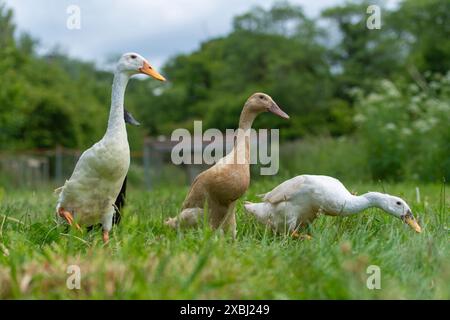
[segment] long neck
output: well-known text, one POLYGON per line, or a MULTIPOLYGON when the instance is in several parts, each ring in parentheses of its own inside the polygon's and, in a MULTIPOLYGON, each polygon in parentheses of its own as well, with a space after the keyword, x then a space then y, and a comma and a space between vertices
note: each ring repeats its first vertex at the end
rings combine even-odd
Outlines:
POLYGON ((358 196, 350 195, 345 204, 344 208, 342 211, 342 215, 350 215, 359 213, 370 207, 376 207, 381 208, 381 202, 382 194, 377 192, 371 192, 358 196))
POLYGON ((238 134, 237 132, 236 143, 234 149, 233 149, 235 160, 237 159, 237 164, 249 164, 250 156, 250 147, 251 129, 253 122, 257 115, 256 113, 249 111, 249 108, 244 107, 242 112, 240 116, 238 134))
POLYGON ((114 75, 113 85, 112 86, 111 105, 109 118, 108 123, 107 134, 113 134, 125 130, 126 132, 124 117, 124 100, 125 90, 129 79, 128 75, 117 71, 114 75))
POLYGON ((245 106, 244 107, 241 113, 239 121, 239 129, 246 131, 250 129, 251 129, 253 123, 257 115, 257 113, 256 113, 245 106))

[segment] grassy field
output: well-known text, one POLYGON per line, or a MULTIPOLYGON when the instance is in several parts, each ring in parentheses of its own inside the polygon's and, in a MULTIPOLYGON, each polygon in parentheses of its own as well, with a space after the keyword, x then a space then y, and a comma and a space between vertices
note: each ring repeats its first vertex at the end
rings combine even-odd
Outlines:
POLYGON ((0 206, 0 299, 16 298, 73 299, 81 298, 146 299, 337 299, 402 299, 407 298, 450 299, 449 198, 441 185, 420 186, 421 202, 417 204, 414 184, 379 185, 348 184, 349 188, 360 193, 367 191, 383 191, 402 196, 408 201, 424 230, 422 234, 417 234, 400 221, 376 209, 371 209, 360 215, 346 218, 319 217, 309 230, 313 240, 298 240, 283 236, 275 236, 244 213, 242 206, 243 200, 255 200, 257 194, 268 190, 278 183, 273 180, 252 183, 250 190, 238 204, 238 236, 236 242, 212 232, 207 227, 178 233, 166 228, 162 223, 166 217, 175 215, 187 191, 187 187, 157 190, 150 192, 130 190, 128 204, 121 225, 114 229, 109 246, 102 245, 100 230, 81 233, 75 230, 66 231, 63 226, 56 227, 53 216, 55 199, 50 190, 28 191, 4 191, 0 206), (368 265, 378 265, 381 271, 381 290, 369 290, 366 286, 368 265), (79 265, 81 273, 81 289, 69 290, 66 285, 68 265, 79 265))

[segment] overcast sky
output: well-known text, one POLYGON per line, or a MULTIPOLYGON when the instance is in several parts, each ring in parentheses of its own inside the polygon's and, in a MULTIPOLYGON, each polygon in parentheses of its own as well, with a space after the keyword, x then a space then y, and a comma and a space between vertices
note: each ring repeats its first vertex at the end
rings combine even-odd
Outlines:
MULTIPOLYGON (((186 53, 196 49, 200 42, 212 37, 225 34, 231 30, 232 17, 247 11, 257 4, 267 8, 275 1, 271 0, 130 0, 6 0, 7 7, 13 8, 15 15, 15 22, 18 26, 19 31, 25 31, 40 40, 40 49, 44 52, 58 44, 65 52, 72 56, 101 63, 113 54, 119 54, 130 51, 135 51, 148 58, 153 65, 158 68, 170 57, 178 53, 186 53), (81 30, 70 30, 65 26, 69 15, 66 11, 69 5, 78 5, 81 11, 81 30)), ((342 3, 338 0, 293 0, 289 2, 302 5, 307 15, 311 17, 317 16, 323 8, 342 3)))

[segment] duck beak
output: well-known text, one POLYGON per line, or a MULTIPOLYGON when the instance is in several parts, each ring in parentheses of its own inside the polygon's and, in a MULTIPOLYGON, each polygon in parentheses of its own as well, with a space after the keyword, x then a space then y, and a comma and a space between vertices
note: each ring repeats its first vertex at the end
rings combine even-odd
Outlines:
POLYGON ((412 214, 411 211, 407 210, 409 211, 402 217, 402 220, 418 233, 421 233, 421 228, 412 214))
POLYGON ((289 119, 290 117, 282 110, 281 109, 275 102, 272 102, 272 104, 269 109, 268 111, 269 111, 278 116, 285 119, 289 119))
POLYGON ((150 76, 154 78, 155 79, 162 81, 166 81, 166 79, 160 74, 150 66, 148 62, 144 61, 143 67, 139 68, 140 73, 142 73, 150 76))

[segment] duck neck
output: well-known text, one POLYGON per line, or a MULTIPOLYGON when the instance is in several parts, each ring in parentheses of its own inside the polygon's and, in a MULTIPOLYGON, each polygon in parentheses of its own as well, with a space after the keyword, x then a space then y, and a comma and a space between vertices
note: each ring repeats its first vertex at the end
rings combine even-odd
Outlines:
POLYGON ((120 132, 126 132, 124 117, 124 99, 125 91, 129 78, 127 74, 120 72, 115 72, 113 82, 112 88, 111 103, 110 113, 108 122, 107 135, 115 135, 120 132))
POLYGON ((350 215, 359 213, 369 208, 374 207, 382 208, 382 194, 377 192, 370 192, 362 195, 358 196, 351 195, 347 201, 343 210, 342 215, 350 215))
POLYGON ((253 112, 249 111, 248 108, 244 107, 242 112, 240 116, 238 132, 237 131, 236 141, 234 149, 234 154, 235 162, 237 159, 237 164, 244 164, 249 165, 250 157, 250 147, 251 129, 253 122, 257 115, 253 112))
POLYGON ((253 123, 257 115, 256 113, 250 110, 245 105, 241 113, 239 121, 239 129, 243 130, 241 131, 246 131, 251 129, 253 123))

